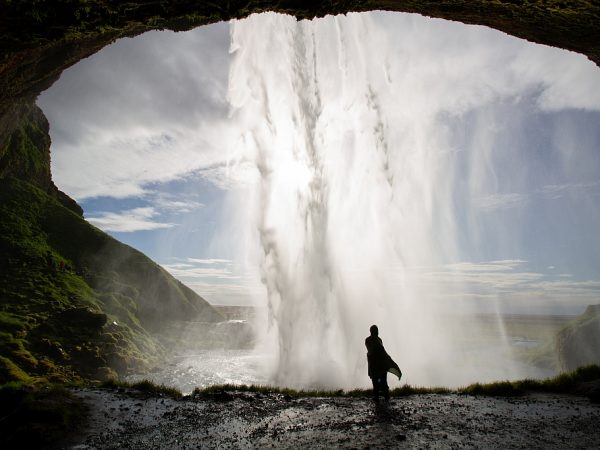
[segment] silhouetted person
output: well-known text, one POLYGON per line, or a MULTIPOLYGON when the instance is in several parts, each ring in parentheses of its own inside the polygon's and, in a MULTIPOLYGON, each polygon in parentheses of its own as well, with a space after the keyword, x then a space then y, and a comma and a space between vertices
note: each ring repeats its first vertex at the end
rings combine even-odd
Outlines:
POLYGON ((386 401, 389 401, 389 387, 387 383, 387 372, 390 371, 400 378, 402 374, 398 366, 386 352, 381 339, 378 335, 378 328, 375 324, 370 327, 370 336, 365 339, 365 345, 367 349, 368 370, 368 374, 372 381, 373 387, 373 399, 378 402, 380 392, 382 392, 386 401))

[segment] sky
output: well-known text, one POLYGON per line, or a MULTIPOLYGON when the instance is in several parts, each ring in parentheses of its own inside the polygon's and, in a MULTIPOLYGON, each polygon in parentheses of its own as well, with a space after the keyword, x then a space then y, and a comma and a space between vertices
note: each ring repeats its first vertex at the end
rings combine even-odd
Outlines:
MULTIPOLYGON (((435 209, 431 214, 436 230, 452 227, 450 243, 438 232, 426 245, 448 248, 433 266, 417 257, 403 273, 419 285, 435 286, 434 295, 447 305, 468 305, 472 311, 491 297, 500 301, 503 312, 578 314, 588 304, 600 302, 600 135, 600 69, 581 55, 529 43, 489 29, 398 13, 372 13, 363 20, 355 16, 322 19, 313 29, 314 41, 340 39, 349 56, 367 63, 341 66, 324 43, 318 70, 356 70, 346 76, 361 94, 365 78, 383 98, 389 84, 390 96, 377 103, 390 122, 407 127, 386 142, 401 147, 405 136, 438 150, 436 159, 426 163, 428 184, 419 186, 437 191, 432 198, 454 207, 435 209)), ((275 48, 253 53, 254 38, 260 41, 261 18, 253 17, 251 22, 214 24, 183 33, 153 31, 132 39, 122 39, 65 71, 59 80, 37 100, 50 122, 52 170, 56 185, 79 202, 89 222, 148 255, 211 302, 219 304, 266 304, 260 269, 244 241, 252 239, 240 210, 249 207, 244 200, 255 173, 244 168, 249 159, 238 151, 242 127, 257 117, 240 119, 240 87, 257 80, 267 80, 286 64, 275 48), (267 75, 241 77, 249 68, 267 75)))

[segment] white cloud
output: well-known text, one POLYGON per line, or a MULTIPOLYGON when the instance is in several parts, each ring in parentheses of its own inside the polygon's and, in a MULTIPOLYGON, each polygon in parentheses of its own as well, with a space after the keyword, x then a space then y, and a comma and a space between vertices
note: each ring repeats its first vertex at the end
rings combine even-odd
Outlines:
POLYGON ((550 312, 554 307, 558 311, 572 313, 588 304, 597 303, 600 296, 600 280, 574 280, 570 274, 553 275, 522 270, 527 261, 515 260, 476 263, 464 262, 446 265, 437 269, 423 268, 411 274, 413 282, 426 288, 427 292, 437 292, 436 297, 444 304, 449 300, 458 302, 469 301, 480 301, 479 306, 492 305, 514 311, 526 311, 534 305, 538 311, 545 306, 550 312))
POLYGON ((87 217, 87 220, 99 228, 105 231, 122 232, 129 232, 153 230, 167 228, 171 228, 177 224, 158 222, 151 219, 160 214, 152 207, 142 207, 116 213, 110 212, 99 213, 91 217, 87 217))
POLYGON ((201 296, 213 304, 224 305, 243 305, 264 306, 265 291, 264 287, 259 283, 249 284, 220 284, 192 282, 186 284, 201 296))
POLYGON ((582 182, 578 183, 570 183, 545 185, 540 188, 535 190, 532 194, 506 193, 499 193, 482 196, 475 198, 474 205, 483 212, 493 212, 499 210, 524 207, 531 201, 532 196, 536 197, 540 195, 545 198, 554 200, 559 199, 568 194, 580 194, 584 192, 591 194, 599 190, 600 186, 600 182, 582 182))
POLYGON ((218 258, 195 258, 187 257, 184 262, 175 262, 162 265, 168 272, 191 288, 204 298, 213 303, 218 304, 247 305, 262 305, 265 300, 265 292, 259 276, 245 269, 235 266, 234 262, 228 259, 218 258))
POLYGON ((228 259, 221 259, 213 258, 205 259, 191 258, 187 258, 188 261, 191 262, 198 264, 204 264, 208 265, 221 264, 231 265, 232 261, 228 259))
POLYGON ((475 205, 477 207, 485 212, 490 212, 502 209, 516 208, 524 206, 528 200, 528 196, 524 194, 512 193, 507 193, 505 194, 493 194, 480 197, 475 200, 475 205))
POLYGON ((230 269, 222 268, 213 268, 197 267, 193 266, 189 267, 182 267, 182 265, 171 265, 167 264, 162 266, 174 276, 180 279, 208 278, 213 279, 240 279, 241 276, 233 274, 230 269))
POLYGON ((148 194, 148 184, 172 181, 203 170, 222 166, 226 163, 227 133, 224 129, 228 110, 226 95, 229 35, 227 23, 197 28, 187 33, 151 32, 133 39, 122 39, 64 72, 56 83, 39 97, 38 102, 49 118, 52 141, 52 168, 55 181, 60 188, 78 200, 102 196, 123 198, 148 194))
POLYGON ((564 195, 569 194, 585 192, 591 193, 599 191, 600 185, 600 181, 596 181, 592 182, 569 183, 546 185, 538 190, 539 193, 551 199, 558 199, 563 197, 564 195))
POLYGON ((74 145, 64 144, 58 153, 53 155, 53 170, 61 187, 78 200, 102 196, 122 198, 152 194, 146 186, 155 183, 164 183, 183 179, 193 174, 199 174, 209 179, 211 175, 219 172, 225 163, 227 142, 221 125, 198 123, 195 128, 186 130, 169 130, 169 139, 164 138, 164 130, 157 132, 150 126, 141 124, 135 128, 123 130, 119 134, 114 130, 100 130, 80 137, 74 145))
POLYGON ((512 260, 499 260, 482 263, 463 262, 445 265, 445 268, 455 271, 464 272, 488 272, 509 271, 515 269, 528 261, 516 259, 512 260))
POLYGON ((203 203, 184 195, 179 194, 177 195, 159 192, 154 192, 149 201, 157 208, 176 213, 188 213, 205 206, 203 203))

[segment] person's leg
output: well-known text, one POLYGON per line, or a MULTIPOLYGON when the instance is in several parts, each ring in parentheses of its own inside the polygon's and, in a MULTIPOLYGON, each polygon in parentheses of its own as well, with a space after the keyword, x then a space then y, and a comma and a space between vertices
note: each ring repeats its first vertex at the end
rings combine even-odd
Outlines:
POLYGON ((378 401, 379 397, 379 381, 377 376, 373 376, 372 378, 373 390, 373 399, 376 401, 378 401))
POLYGON ((386 373, 382 375, 380 379, 381 383, 380 387, 383 392, 385 401, 389 401, 390 396, 389 391, 389 387, 387 383, 387 371, 386 373))

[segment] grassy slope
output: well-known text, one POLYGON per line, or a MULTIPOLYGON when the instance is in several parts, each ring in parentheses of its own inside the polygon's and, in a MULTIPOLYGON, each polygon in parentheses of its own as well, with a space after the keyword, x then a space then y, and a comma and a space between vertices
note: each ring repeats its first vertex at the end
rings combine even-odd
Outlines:
POLYGON ((81 378, 104 378, 146 368, 157 361, 164 350, 153 334, 158 333, 170 320, 186 320, 197 317, 204 321, 220 320, 220 316, 206 301, 176 280, 141 253, 115 240, 85 221, 80 207, 70 198, 56 189, 51 179, 49 125, 41 110, 34 105, 22 104, 14 114, 17 125, 0 147, 0 382, 43 377, 53 380, 69 380, 81 378), (56 266, 61 260, 69 270, 57 270, 48 264, 51 260, 56 266))
POLYGON ((200 314, 208 321, 219 317, 206 302, 176 281, 161 268, 139 252, 113 239, 88 223, 80 216, 40 189, 28 183, 12 178, 0 179, 0 271, 0 383, 15 379, 27 380, 31 376, 59 380, 86 378, 101 378, 130 370, 143 369, 156 362, 164 349, 148 331, 159 331, 162 321, 177 320, 200 314), (55 261, 64 261, 68 270, 60 271, 48 266, 48 254, 55 261), (73 310, 86 307, 90 312, 73 310))

